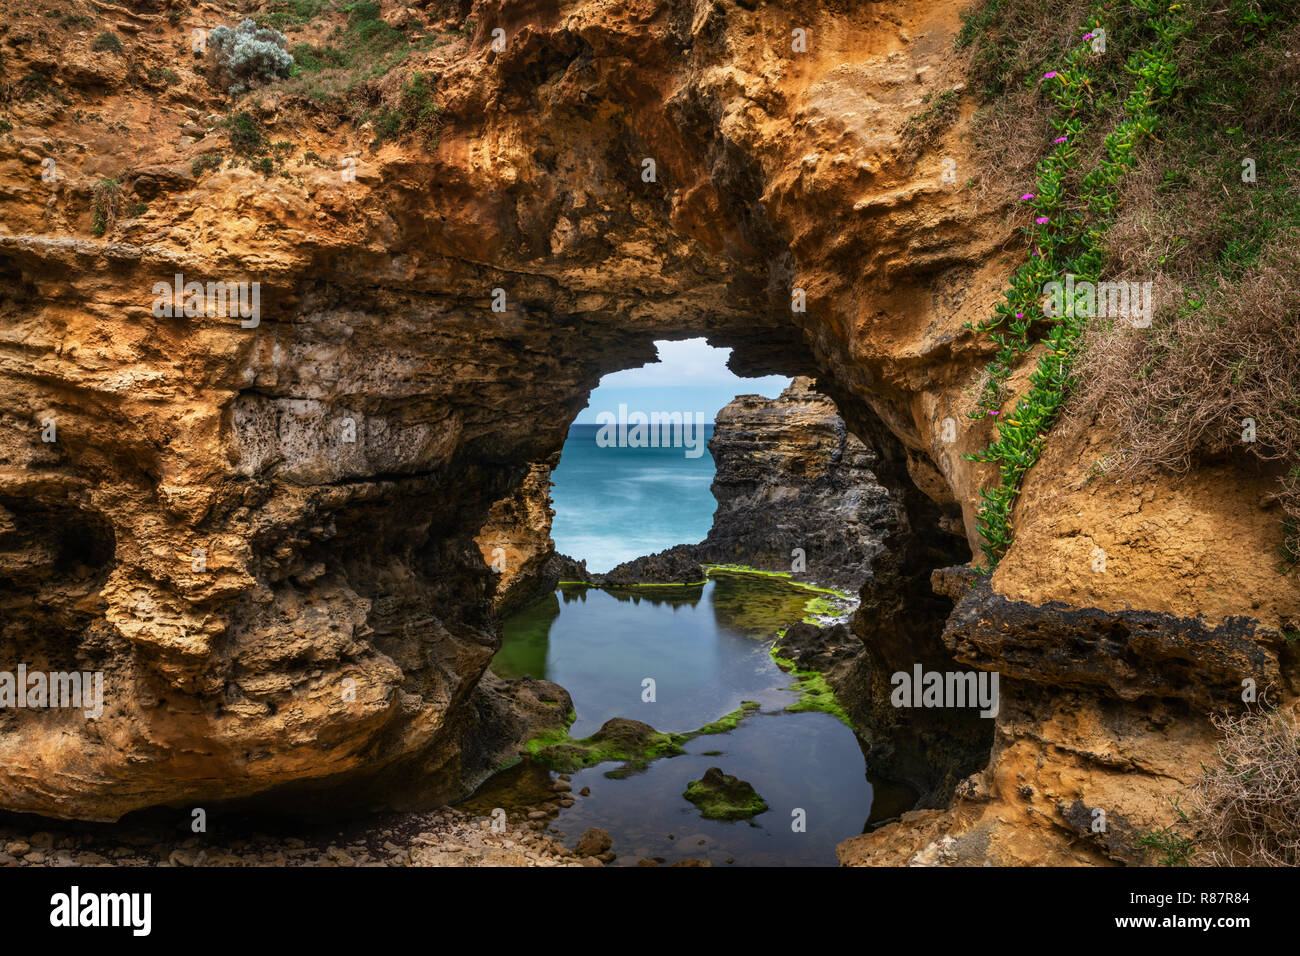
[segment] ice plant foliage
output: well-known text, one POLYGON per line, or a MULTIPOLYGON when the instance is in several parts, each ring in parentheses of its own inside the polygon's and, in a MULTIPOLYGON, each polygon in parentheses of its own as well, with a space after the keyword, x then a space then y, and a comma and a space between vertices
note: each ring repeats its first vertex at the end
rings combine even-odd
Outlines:
POLYGON ((1010 514, 1024 475, 1036 461, 1071 384, 1072 354, 1087 321, 1069 305, 1061 317, 1044 316, 1040 301, 1045 284, 1072 275, 1081 280, 1099 281, 1103 257, 1101 243, 1117 205, 1119 180, 1134 160, 1134 149, 1159 123, 1158 106, 1171 95, 1177 84, 1173 53, 1189 25, 1175 6, 1165 10, 1159 0, 1129 0, 1136 11, 1148 16, 1151 41, 1130 56, 1124 70, 1135 78, 1119 124, 1105 137, 1100 163, 1083 177, 1077 198, 1088 210, 1089 222, 1066 213, 1067 184, 1080 159, 1076 143, 1093 111, 1089 71, 1093 50, 1087 41, 1100 24, 1094 20, 1082 42, 1066 54, 1059 68, 1043 74, 1043 89, 1058 106, 1051 123, 1058 134, 1051 152, 1037 166, 1036 193, 1026 193, 1038 214, 1026 231, 1031 256, 1013 272, 1011 286, 989 320, 975 327, 1001 346, 989 366, 984 389, 971 417, 998 421, 998 439, 968 459, 998 464, 1000 481, 992 488, 982 489, 977 524, 990 570, 1011 544, 1010 514), (1043 350, 1028 389, 1009 415, 998 417, 1003 389, 1019 355, 1035 347, 1028 334, 1035 323, 1048 323, 1043 350))

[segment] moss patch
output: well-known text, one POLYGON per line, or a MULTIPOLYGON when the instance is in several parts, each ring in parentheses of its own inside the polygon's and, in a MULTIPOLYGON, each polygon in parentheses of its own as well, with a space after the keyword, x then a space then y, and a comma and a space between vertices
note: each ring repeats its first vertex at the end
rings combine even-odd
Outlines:
POLYGON ((731 732, 747 717, 759 709, 759 703, 746 700, 738 709, 689 733, 663 733, 642 722, 623 718, 611 718, 594 735, 580 739, 572 738, 566 731, 576 717, 571 711, 564 728, 548 731, 529 741, 524 747, 535 762, 555 771, 570 773, 608 762, 621 762, 622 766, 605 774, 613 778, 621 778, 645 769, 653 760, 684 754, 683 745, 697 737, 731 732))
POLYGON ((699 736, 729 732, 737 727, 745 718, 759 709, 759 704, 752 701, 744 701, 740 708, 708 724, 691 734, 685 735, 689 739, 699 736))
POLYGON ((791 684, 790 689, 800 694, 799 700, 787 707, 787 712, 820 711, 834 716, 856 733, 860 734, 823 675, 819 671, 798 669, 794 660, 779 656, 779 647, 775 642, 769 653, 775 663, 783 670, 793 675, 797 679, 791 684))
POLYGON ((701 780, 690 782, 682 795, 699 808, 702 816, 708 819, 725 820, 747 819, 768 810, 768 805, 749 783, 722 772, 720 768, 714 767, 708 769, 701 780))
POLYGON ((781 579, 794 587, 809 591, 832 595, 844 599, 852 599, 853 595, 833 588, 823 587, 815 584, 794 579, 789 572, 766 571, 742 565, 724 564, 702 564, 707 576, 712 577, 714 572, 754 575, 781 579))

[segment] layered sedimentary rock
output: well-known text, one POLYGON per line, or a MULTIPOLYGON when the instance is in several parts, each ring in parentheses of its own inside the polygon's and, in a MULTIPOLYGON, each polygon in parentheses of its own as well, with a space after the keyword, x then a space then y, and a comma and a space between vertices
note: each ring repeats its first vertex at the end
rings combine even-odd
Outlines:
MULTIPOLYGON (((362 90, 372 103, 395 103, 414 69, 431 78, 442 121, 437 149, 410 137, 371 148, 374 132, 279 84, 236 103, 206 83, 183 52, 192 31, 242 19, 246 8, 211 3, 166 15, 151 2, 98 6, 93 28, 67 27, 11 2, 3 17, 4 125, 0 146, 0 668, 102 670, 107 700, 97 720, 69 708, 0 711, 0 807, 101 820, 155 804, 310 796, 338 807, 390 802, 411 787, 433 802, 465 791, 463 743, 478 681, 499 642, 492 607, 497 581, 476 540, 498 504, 562 446, 567 428, 602 374, 652 360, 654 340, 700 336, 733 349, 733 370, 814 376, 855 435, 878 454, 870 469, 901 510, 872 563, 853 628, 872 664, 864 693, 888 727, 888 674, 913 665, 1012 666, 983 800, 936 819, 956 839, 986 813, 990 847, 1015 846, 1018 775, 1051 774, 1069 783, 1033 786, 1038 858, 1073 852, 1075 805, 1104 782, 1117 814, 1150 826, 1169 765, 1191 766, 1207 739, 1199 700, 1158 696, 1176 680, 1218 688, 1248 668, 1287 680, 1275 635, 1297 623, 1296 590, 1273 570, 1281 533, 1260 479, 1230 460, 1189 476, 1124 487, 1088 478, 1106 434, 1055 434, 1023 486, 1012 546, 990 584, 1008 603, 1168 614, 1126 659, 1106 618, 1104 639, 1075 627, 1070 654, 1100 678, 1069 682, 1097 736, 1060 712, 1051 687, 1068 663, 1032 669, 1046 644, 1027 613, 1021 638, 996 625, 941 630, 953 601, 930 590, 930 571, 967 561, 977 538, 973 518, 992 468, 964 459, 989 439, 991 425, 964 417, 992 346, 962 324, 988 312, 1003 290, 1016 235, 1004 213, 1018 189, 980 171, 967 146, 972 103, 919 157, 900 134, 928 97, 962 87, 962 63, 951 54, 961 5, 942 0, 890 4, 477 0, 443 39, 362 90), (156 312, 156 285, 182 281, 259 284, 260 314, 252 325, 222 308, 156 312), (220 117, 245 111, 271 143, 289 143, 271 176, 246 160, 204 173, 199 157, 233 149, 220 117), (1198 614, 1212 631, 1234 617, 1222 654, 1170 636, 1198 614), (1147 685, 1097 663, 1142 659, 1151 647, 1166 664, 1160 683, 1147 685), (123 189, 115 222, 96 217, 108 178, 123 189), (112 28, 123 51, 91 50, 98 31, 112 28), (1164 755, 1154 763, 1134 735, 1143 726, 1164 755), (1095 547, 1108 554, 1105 573, 1090 569, 1095 547)), ((868 837, 924 849, 921 829, 901 822, 868 837)))
POLYGON ((476 541, 484 559, 498 576, 493 604, 495 612, 502 617, 540 595, 553 590, 559 578, 548 563, 554 552, 554 541, 550 536, 551 520, 554 514, 550 499, 550 474, 558 464, 558 454, 544 463, 534 463, 515 492, 492 506, 486 523, 477 536, 476 541))
POLYGON ((713 563, 732 563, 791 574, 795 579, 857 590, 870 573, 870 561, 882 550, 884 538, 901 518, 900 510, 871 470, 877 454, 849 431, 831 400, 814 390, 812 379, 798 378, 775 400, 749 394, 737 397, 719 412, 709 447, 717 469, 711 490, 718 503, 710 533, 697 549, 700 560, 713 563))

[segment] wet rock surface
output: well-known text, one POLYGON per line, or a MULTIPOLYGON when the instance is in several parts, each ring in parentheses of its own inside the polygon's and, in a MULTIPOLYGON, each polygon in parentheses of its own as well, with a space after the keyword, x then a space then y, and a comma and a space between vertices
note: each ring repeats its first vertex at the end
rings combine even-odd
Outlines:
POLYGON ((702 816, 708 819, 723 820, 742 820, 755 816, 768 810, 768 806, 754 788, 747 782, 725 773, 719 767, 710 767, 700 780, 690 782, 682 795, 698 807, 702 816))

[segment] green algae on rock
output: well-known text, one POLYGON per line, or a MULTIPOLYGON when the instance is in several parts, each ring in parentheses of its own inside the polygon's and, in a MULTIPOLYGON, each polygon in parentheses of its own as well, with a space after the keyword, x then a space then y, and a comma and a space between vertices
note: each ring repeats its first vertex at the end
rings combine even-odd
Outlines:
POLYGON ((749 783, 727 774, 717 767, 710 767, 700 780, 690 782, 682 795, 699 808, 702 816, 708 819, 723 820, 747 819, 769 810, 768 805, 749 783))
MULTIPOLYGON (((785 708, 789 712, 820 711, 834 716, 857 734, 863 736, 851 719, 823 674, 819 670, 799 668, 795 660, 780 656, 780 643, 774 643, 769 653, 775 663, 782 669, 797 678, 789 687, 800 694, 800 699, 785 708)), ((778 640, 786 635, 784 631, 779 634, 778 640)))
POLYGON ((584 739, 572 739, 566 732, 545 734, 527 743, 527 750, 537 761, 550 769, 562 772, 573 772, 605 762, 622 761, 624 766, 611 772, 610 776, 624 776, 644 768, 657 758, 682 754, 681 744, 686 739, 683 735, 660 733, 644 722, 623 718, 611 718, 594 734, 584 739))
POLYGON ((759 709, 759 703, 744 700, 740 708, 692 732, 680 734, 658 732, 651 726, 640 721, 623 718, 610 718, 594 735, 581 739, 570 738, 566 730, 549 731, 528 742, 526 749, 536 762, 557 772, 573 772, 607 762, 621 761, 623 766, 609 772, 608 777, 621 778, 644 769, 657 758, 676 756, 683 753, 682 745, 698 737, 729 732, 748 716, 759 709))

